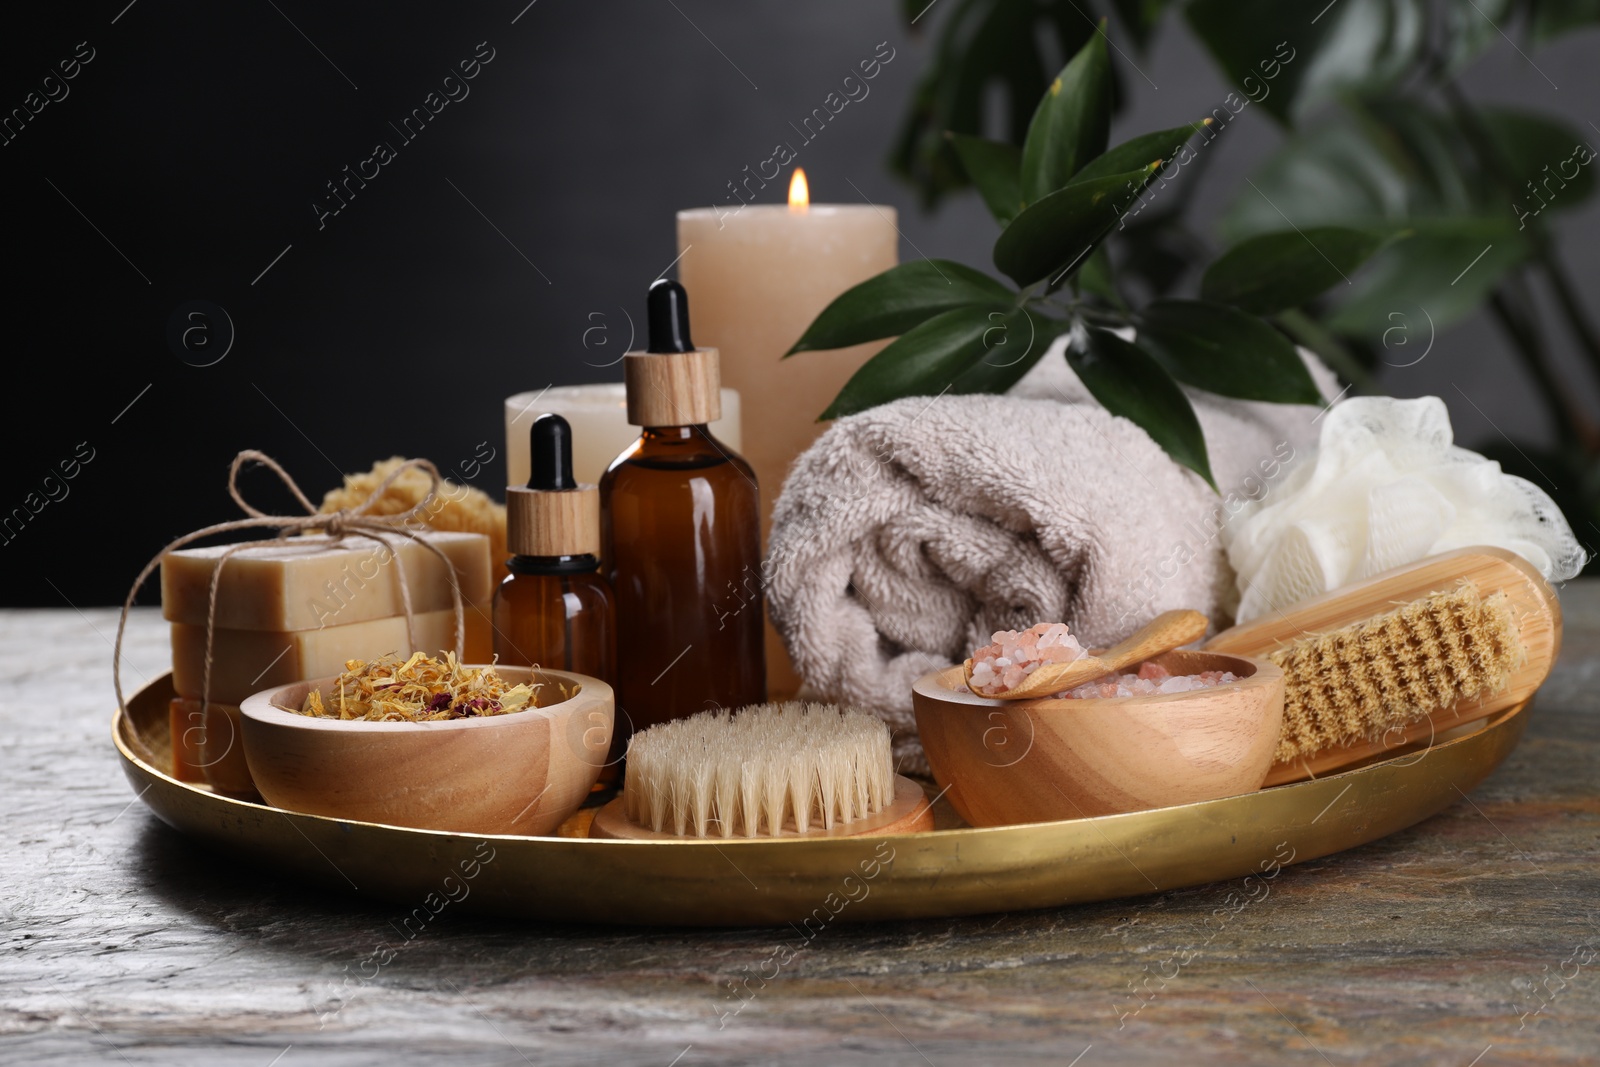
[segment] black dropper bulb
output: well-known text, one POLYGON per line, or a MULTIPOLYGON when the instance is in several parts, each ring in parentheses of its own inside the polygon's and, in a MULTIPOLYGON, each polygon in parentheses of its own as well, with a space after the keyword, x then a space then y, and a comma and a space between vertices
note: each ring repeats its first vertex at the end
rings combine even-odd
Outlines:
POLYGON ((572 472, 571 431, 569 423, 559 414, 547 413, 535 418, 530 430, 530 449, 531 473, 527 488, 534 490, 569 490, 577 488, 572 472))
POLYGON ((648 337, 648 353, 680 353, 695 350, 690 334, 687 292, 678 282, 663 278, 651 283, 647 299, 648 337))

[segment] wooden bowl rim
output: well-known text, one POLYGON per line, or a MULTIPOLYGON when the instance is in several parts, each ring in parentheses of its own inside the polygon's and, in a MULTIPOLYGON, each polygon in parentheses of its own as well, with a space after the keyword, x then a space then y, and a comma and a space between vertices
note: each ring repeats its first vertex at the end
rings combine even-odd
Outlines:
MULTIPOLYGON (((602 680, 575 672, 538 668, 537 674, 578 684, 578 692, 554 704, 494 716, 415 722, 348 720, 310 717, 278 706, 277 697, 292 690, 306 690, 331 684, 337 676, 299 681, 253 694, 239 705, 240 716, 263 724, 310 730, 362 733, 417 732, 505 728, 539 719, 556 719, 596 703, 613 703, 613 689, 602 680)), ((507 679, 533 675, 535 668, 516 666, 494 665, 497 672, 507 679)), ((491 666, 486 664, 466 664, 472 667, 491 666)))
POLYGON ((1179 693, 1141 694, 1127 697, 1061 698, 1050 696, 1021 700, 1006 700, 957 691, 956 686, 964 684, 963 667, 958 664, 928 672, 913 683, 913 695, 942 703, 967 705, 972 707, 1025 709, 1039 711, 1066 711, 1110 705, 1127 706, 1145 706, 1194 700, 1214 693, 1285 686, 1285 679, 1281 668, 1264 658, 1198 649, 1178 649, 1152 658, 1158 660, 1171 655, 1200 655, 1244 662, 1252 668, 1252 674, 1226 685, 1179 693))

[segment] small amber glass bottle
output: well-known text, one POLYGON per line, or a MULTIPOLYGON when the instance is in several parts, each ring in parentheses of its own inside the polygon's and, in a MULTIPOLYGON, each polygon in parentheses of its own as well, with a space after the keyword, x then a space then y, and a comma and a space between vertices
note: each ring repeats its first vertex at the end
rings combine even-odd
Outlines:
MULTIPOLYGON (((547 414, 536 419, 530 431, 531 476, 527 487, 507 487, 508 575, 494 594, 494 649, 500 663, 571 671, 614 682, 615 622, 613 596, 599 565, 599 494, 596 486, 576 484, 571 475, 571 429, 559 415, 547 414)), ((626 731, 614 728, 610 752, 596 788, 605 788, 618 778, 626 731)))
POLYGON ((629 421, 643 429, 640 438, 611 464, 601 481, 605 557, 616 600, 620 656, 616 684, 620 721, 629 720, 633 730, 716 708, 732 709, 766 700, 758 490, 751 466, 711 434, 706 425, 721 416, 717 349, 695 348, 690 339, 686 293, 678 283, 661 279, 649 293, 649 351, 629 353, 624 361, 629 421))

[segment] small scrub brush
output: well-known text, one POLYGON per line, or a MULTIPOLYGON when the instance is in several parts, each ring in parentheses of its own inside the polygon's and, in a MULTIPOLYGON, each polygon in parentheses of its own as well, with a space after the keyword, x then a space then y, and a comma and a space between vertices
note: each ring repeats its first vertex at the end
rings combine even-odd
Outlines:
POLYGON ((786 703, 751 706, 734 713, 714 711, 651 727, 634 736, 627 751, 623 794, 598 813, 590 835, 600 837, 701 838, 852 836, 867 833, 898 833, 932 828, 932 812, 919 785, 894 774, 889 729, 870 713, 819 704, 786 703))
POLYGON ((1205 650, 1266 657, 1286 675, 1284 726, 1267 786, 1326 774, 1366 758, 1380 756, 1528 699, 1549 673, 1561 640, 1560 601, 1536 568, 1515 554, 1495 547, 1460 549, 1407 565, 1222 632, 1206 643, 1205 650))
POLYGON ((1386 614, 1327 634, 1309 636, 1271 653, 1268 658, 1286 673, 1284 727, 1275 760, 1284 762, 1365 740, 1374 740, 1466 699, 1503 692, 1523 652, 1508 597, 1501 593, 1484 598, 1470 585, 1421 598, 1386 614))

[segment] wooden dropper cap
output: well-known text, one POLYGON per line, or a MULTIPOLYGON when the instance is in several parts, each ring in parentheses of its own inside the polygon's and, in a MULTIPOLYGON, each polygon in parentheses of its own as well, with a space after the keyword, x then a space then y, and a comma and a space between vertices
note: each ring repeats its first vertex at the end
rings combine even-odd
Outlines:
POLYGON ((570 424, 561 416, 549 412, 535 419, 530 430, 531 475, 527 487, 511 486, 507 489, 507 548, 513 555, 544 557, 599 554, 600 496, 596 485, 575 483, 572 473, 570 424))
POLYGON ((687 294, 678 282, 659 278, 650 288, 647 300, 649 341, 647 351, 626 353, 624 360, 628 423, 643 427, 687 426, 711 423, 721 418, 719 352, 714 348, 695 348, 690 337, 687 294))

